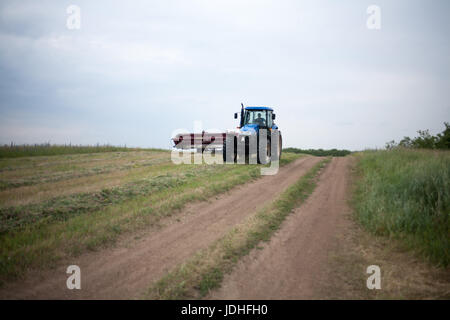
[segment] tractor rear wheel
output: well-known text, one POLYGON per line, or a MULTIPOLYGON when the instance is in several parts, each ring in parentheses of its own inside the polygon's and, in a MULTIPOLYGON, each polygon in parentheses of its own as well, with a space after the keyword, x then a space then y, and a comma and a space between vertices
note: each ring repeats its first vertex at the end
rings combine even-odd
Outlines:
MULTIPOLYGON (((226 138, 223 142, 223 162, 226 163, 230 163, 230 161, 227 161, 227 156, 226 158, 227 152, 227 141, 226 138)), ((236 139, 232 138, 234 141, 234 154, 233 154, 231 163, 236 163, 237 157, 237 143, 236 139)))
POLYGON ((259 149, 259 144, 258 142, 257 156, 257 160, 258 164, 267 164, 270 162, 271 156, 271 142, 269 138, 267 141, 266 151, 265 155, 261 160, 259 149))
POLYGON ((282 137, 280 133, 279 137, 278 150, 278 161, 281 161, 282 149, 282 137))

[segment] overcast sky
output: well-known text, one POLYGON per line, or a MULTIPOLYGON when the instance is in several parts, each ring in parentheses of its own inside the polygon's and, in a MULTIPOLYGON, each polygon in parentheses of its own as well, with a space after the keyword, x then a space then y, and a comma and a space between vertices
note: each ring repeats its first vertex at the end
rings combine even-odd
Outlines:
POLYGON ((387 141, 415 135, 418 129, 429 129, 433 133, 443 131, 443 121, 450 121, 450 49, 449 42, 450 20, 450 1, 377 1, 299 1, 251 1, 241 0, 81 1, 9 1, 1 0, 0 5, 0 143, 50 143, 103 144, 169 148, 172 131, 180 128, 193 129, 194 121, 201 120, 205 129, 226 129, 238 126, 232 114, 239 110, 241 101, 247 105, 265 105, 274 107, 286 146, 305 148, 345 148, 354 150, 384 146, 387 141), (381 8, 381 30, 367 29, 367 7, 374 4, 381 8), (73 3, 81 9, 81 29, 67 29, 67 7, 73 3))

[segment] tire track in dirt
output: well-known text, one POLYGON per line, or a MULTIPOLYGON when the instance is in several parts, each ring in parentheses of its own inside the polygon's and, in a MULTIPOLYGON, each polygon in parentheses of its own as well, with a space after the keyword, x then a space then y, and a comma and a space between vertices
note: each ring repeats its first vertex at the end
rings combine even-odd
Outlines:
POLYGON ((347 204, 347 194, 349 186, 349 173, 352 157, 334 158, 320 177, 317 187, 305 203, 295 210, 283 223, 280 230, 274 235, 269 243, 263 246, 263 250, 253 250, 248 256, 241 260, 231 274, 225 277, 221 288, 210 294, 209 299, 307 299, 320 298, 318 292, 329 275, 327 268, 329 252, 332 252, 335 239, 347 222, 345 216, 350 210, 347 204))
POLYGON ((36 273, 31 272, 23 280, 7 285, 0 289, 0 299, 126 299, 138 297, 153 283, 174 267, 187 259, 197 251, 205 248, 228 232, 231 228, 273 200, 290 185, 295 182, 321 159, 308 156, 299 159, 281 168, 276 175, 262 177, 254 182, 237 187, 211 201, 188 205, 177 215, 182 217, 181 221, 171 223, 161 229, 149 234, 129 247, 119 244, 115 247, 96 252, 83 254, 52 270, 36 273), (67 275, 65 270, 70 263, 81 267, 81 290, 68 290, 66 286, 67 275))

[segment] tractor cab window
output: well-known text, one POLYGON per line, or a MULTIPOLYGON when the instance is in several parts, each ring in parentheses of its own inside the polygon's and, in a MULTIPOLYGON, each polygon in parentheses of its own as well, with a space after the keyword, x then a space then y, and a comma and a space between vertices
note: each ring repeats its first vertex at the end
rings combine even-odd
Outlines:
POLYGON ((244 125, 249 124, 255 124, 261 127, 263 127, 267 126, 267 111, 265 110, 246 110, 245 117, 244 125))

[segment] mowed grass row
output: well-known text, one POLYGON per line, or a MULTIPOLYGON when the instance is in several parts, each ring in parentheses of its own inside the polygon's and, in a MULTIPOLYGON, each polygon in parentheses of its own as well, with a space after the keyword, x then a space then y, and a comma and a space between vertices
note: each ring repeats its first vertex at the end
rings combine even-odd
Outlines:
MULTIPOLYGON (((56 220, 63 220, 75 215, 95 211, 106 206, 122 202, 128 199, 140 196, 144 196, 166 188, 170 188, 183 185, 193 177, 197 179, 201 179, 212 174, 217 174, 224 170, 228 172, 231 168, 230 166, 188 165, 176 166, 167 159, 168 161, 144 170, 132 170, 120 181, 125 182, 119 186, 99 188, 93 190, 95 191, 58 195, 58 191, 63 192, 60 188, 60 184, 56 184, 56 191, 50 199, 11 206, 0 206, 0 234, 11 231, 16 231, 26 227, 31 224, 35 225, 43 220, 47 221, 56 220)), ((98 175, 97 179, 105 180, 105 176, 98 175)), ((46 184, 39 186, 39 189, 48 188, 46 184)), ((66 183, 64 188, 70 188, 70 183, 66 183)), ((289 162, 289 156, 284 160, 289 162)), ((291 155, 290 159, 294 159, 291 155)), ((2 195, 0 192, 0 200, 2 195)))
POLYGON ((225 274, 230 273, 240 258, 246 255, 263 241, 269 241, 271 237, 280 227, 285 218, 311 194, 315 187, 318 175, 331 159, 324 158, 295 183, 289 187, 272 203, 248 218, 223 237, 212 244, 205 250, 201 250, 186 262, 175 268, 153 285, 143 297, 147 299, 198 299, 203 297, 212 290, 220 287, 225 274))
MULTIPOLYGON (((113 243, 119 235, 139 230, 158 223, 161 218, 169 216, 176 212, 189 202, 202 200, 259 177, 260 166, 236 165, 179 165, 170 164, 159 167, 158 175, 145 176, 126 184, 93 192, 53 198, 47 201, 16 207, 3 208, 1 212, 1 227, 3 231, 0 235, 0 281, 4 282, 21 275, 27 268, 46 268, 54 265, 56 261, 66 257, 75 256, 87 250, 93 250, 105 245, 113 243)), ((300 156, 286 153, 282 160, 282 165, 289 163, 300 156)))
POLYGON ((119 151, 124 152, 140 150, 147 150, 149 149, 131 148, 118 146, 104 145, 73 145, 69 144, 61 145, 47 143, 42 144, 33 144, 17 145, 13 144, 0 146, 0 158, 17 158, 22 157, 45 156, 50 156, 66 154, 82 154, 89 153, 112 152, 117 152, 119 151))
POLYGON ((15 207, 33 204, 50 200, 56 198, 66 197, 84 193, 100 192, 102 190, 134 182, 163 174, 176 174, 185 170, 185 168, 173 165, 170 159, 170 154, 165 153, 162 156, 158 154, 155 155, 149 154, 147 162, 154 162, 151 165, 147 163, 144 167, 138 165, 125 169, 120 169, 107 173, 102 172, 92 175, 80 177, 74 174, 72 178, 59 181, 44 181, 39 184, 0 191, 0 208, 15 207))
POLYGON ((432 262, 445 267, 449 265, 450 259, 450 151, 436 151, 395 149, 388 151, 366 151, 358 155, 358 173, 360 177, 356 187, 355 199, 356 217, 365 228, 379 235, 384 235, 400 239, 404 244, 420 252, 432 262))
POLYGON ((89 166, 89 164, 96 165, 95 163, 104 163, 115 162, 122 160, 129 161, 141 157, 147 158, 148 155, 165 153, 170 154, 170 150, 164 150, 150 149, 147 150, 116 152, 89 153, 85 154, 69 154, 49 156, 24 157, 12 158, 0 158, 0 172, 13 171, 22 171, 28 169, 38 170, 52 167, 52 170, 58 170, 73 166, 89 166))
POLYGON ((195 180, 207 179, 212 173, 217 174, 230 171, 231 167, 221 166, 191 166, 180 166, 177 171, 172 170, 160 171, 158 175, 152 175, 118 186, 103 189, 93 192, 78 193, 65 196, 58 196, 42 202, 23 205, 0 208, 0 235, 4 233, 16 231, 26 228, 30 228, 43 222, 50 222, 60 220, 66 220, 76 215, 97 211, 103 207, 124 202, 137 197, 150 195, 166 189, 175 189, 195 180))
POLYGON ((170 161, 170 152, 166 151, 142 151, 134 152, 131 151, 127 152, 114 152, 98 154, 93 154, 69 155, 54 157, 36 157, 17 159, 0 159, 0 191, 18 187, 34 185, 44 183, 53 182, 114 172, 149 166, 170 161))

